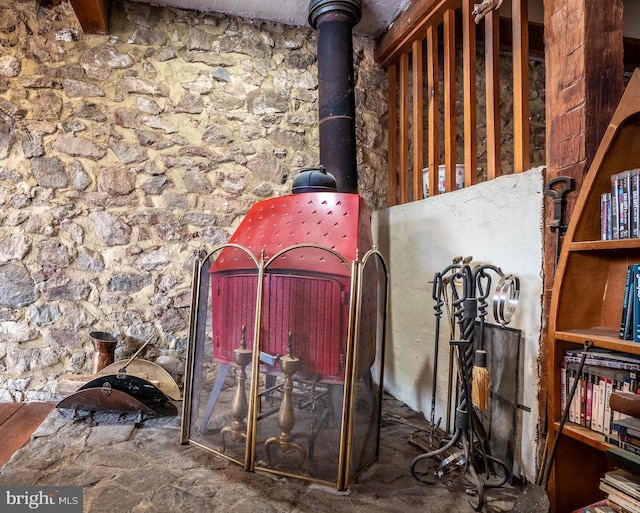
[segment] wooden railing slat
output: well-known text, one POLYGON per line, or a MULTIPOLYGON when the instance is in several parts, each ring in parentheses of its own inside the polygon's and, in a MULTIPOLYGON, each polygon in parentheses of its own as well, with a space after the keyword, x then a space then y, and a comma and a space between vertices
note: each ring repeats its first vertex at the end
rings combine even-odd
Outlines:
POLYGON ((439 84, 439 66, 437 32, 437 28, 432 25, 427 29, 427 74, 428 96, 428 156, 429 178, 428 188, 430 196, 438 194, 438 184, 439 150, 440 127, 439 118, 439 107, 440 103, 439 84))
POLYGON ((423 175, 422 171, 424 166, 424 115, 423 110, 424 106, 423 97, 424 78, 423 61, 423 44, 422 40, 415 40, 412 49, 412 53, 413 105, 413 120, 412 124, 413 130, 413 201, 418 200, 423 198, 423 175))
POLYGON ((464 100, 464 146, 465 186, 477 184, 477 113, 476 106, 477 102, 476 79, 476 35, 475 24, 472 14, 475 0, 463 0, 462 5, 463 37, 463 78, 464 100))
POLYGON ((444 34, 444 141, 445 150, 444 152, 445 170, 445 191, 448 192, 455 190, 456 186, 455 180, 456 152, 456 99, 455 66, 456 58, 455 54, 456 50, 455 43, 455 11, 452 9, 448 9, 443 16, 444 34))
POLYGON ((398 119, 397 104, 397 65, 391 64, 388 68, 388 149, 388 207, 393 206, 397 204, 398 175, 397 142, 398 133, 397 128, 398 119))
POLYGON ((529 140, 530 134, 529 111, 529 74, 528 67, 529 55, 528 50, 529 46, 528 27, 528 0, 512 0, 513 68, 514 151, 514 173, 519 173, 528 170, 530 165, 530 151, 529 140))
POLYGON ((403 204, 408 202, 408 181, 409 159, 409 54, 405 51, 401 56, 400 60, 399 81, 399 109, 400 113, 399 122, 399 137, 400 141, 399 148, 399 203, 403 204))
POLYGON ((499 19, 497 11, 493 10, 486 14, 484 18, 485 26, 485 60, 486 104, 487 158, 487 179, 493 179, 501 175, 501 147, 500 140, 501 136, 500 121, 500 95, 499 72, 499 19))

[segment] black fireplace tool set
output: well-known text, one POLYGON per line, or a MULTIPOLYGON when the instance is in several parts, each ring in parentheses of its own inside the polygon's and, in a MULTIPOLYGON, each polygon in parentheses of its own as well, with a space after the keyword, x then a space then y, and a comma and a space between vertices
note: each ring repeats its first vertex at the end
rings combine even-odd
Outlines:
MULTIPOLYGON (((483 508, 485 489, 501 487, 512 480, 511 466, 490 453, 488 437, 478 411, 487 409, 489 394, 489 374, 486 366, 487 356, 484 346, 484 329, 493 277, 498 278, 493 299, 493 315, 495 320, 503 326, 510 322, 518 301, 520 284, 518 278, 512 275, 505 275, 497 266, 486 264, 470 264, 472 258, 457 257, 452 264, 434 275, 433 288, 434 309, 436 317, 431 419, 429 440, 430 448, 434 447, 433 438, 440 425, 440 419, 436 423, 434 417, 437 376, 438 353, 443 307, 447 310, 451 338, 449 342, 451 355, 448 379, 451 384, 454 360, 456 368, 456 390, 454 424, 453 433, 438 440, 438 447, 415 458, 411 464, 412 475, 419 481, 431 484, 434 477, 439 478, 450 488, 463 491, 472 498, 472 505, 477 512, 483 508), (455 339, 456 327, 460 338, 455 339)), ((450 391, 447 403, 451 404, 450 391)), ((447 418, 451 414, 447 406, 447 418)), ((449 417, 445 425, 449 429, 449 417)))

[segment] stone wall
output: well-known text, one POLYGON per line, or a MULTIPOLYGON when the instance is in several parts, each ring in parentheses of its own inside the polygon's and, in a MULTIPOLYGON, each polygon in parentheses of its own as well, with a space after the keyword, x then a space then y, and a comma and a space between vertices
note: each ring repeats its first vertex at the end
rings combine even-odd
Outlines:
MULTIPOLYGON (((93 330, 111 331, 121 335, 115 359, 127 358, 146 338, 157 335, 146 358, 152 359, 162 347, 186 348, 192 261, 197 252, 225 242, 252 204, 262 199, 288 193, 292 175, 301 168, 318 164, 316 34, 313 30, 225 16, 153 7, 146 4, 112 2, 111 35, 83 35, 71 8, 66 2, 36 18, 33 0, 0 0, 0 263, 0 401, 52 399, 60 374, 88 372, 93 349, 88 333, 93 330)), ((355 44, 359 189, 373 210, 386 206, 386 162, 383 117, 386 112, 386 74, 373 63, 374 41, 356 36, 355 44)))

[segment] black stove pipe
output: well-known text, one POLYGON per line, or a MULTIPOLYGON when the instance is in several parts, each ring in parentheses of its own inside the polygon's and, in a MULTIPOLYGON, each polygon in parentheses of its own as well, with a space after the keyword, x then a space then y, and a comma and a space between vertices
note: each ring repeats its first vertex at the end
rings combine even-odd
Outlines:
POLYGON ((355 106, 352 29, 361 19, 361 0, 311 0, 309 8, 309 24, 318 31, 318 48, 317 52, 318 72, 319 128, 320 164, 336 178, 338 192, 358 193, 356 151, 355 106))

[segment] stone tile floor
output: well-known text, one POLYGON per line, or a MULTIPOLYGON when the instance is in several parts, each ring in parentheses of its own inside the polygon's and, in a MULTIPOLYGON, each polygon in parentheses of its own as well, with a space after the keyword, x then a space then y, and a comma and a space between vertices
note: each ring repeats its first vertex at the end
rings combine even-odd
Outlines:
MULTIPOLYGON (((332 511, 353 513, 378 511, 404 513, 416 511, 435 513, 474 512, 472 501, 464 492, 450 490, 437 478, 430 484, 419 482, 411 475, 410 466, 413 459, 425 451, 408 442, 411 432, 428 425, 422 417, 387 395, 384 402, 379 461, 369 467, 343 492, 307 481, 259 472, 246 472, 236 465, 193 445, 180 445, 180 417, 156 417, 137 424, 134 419, 111 414, 79 415, 74 418, 70 410, 54 409, 34 433, 29 443, 17 452, 0 471, 0 485, 82 486, 84 491, 84 511, 94 513, 181 513, 218 511, 228 513, 326 513, 332 511)), ((523 487, 508 485, 486 491, 483 511, 490 513, 511 511, 523 487)))

